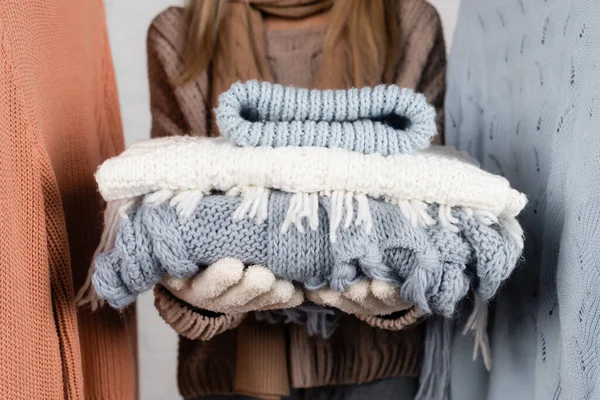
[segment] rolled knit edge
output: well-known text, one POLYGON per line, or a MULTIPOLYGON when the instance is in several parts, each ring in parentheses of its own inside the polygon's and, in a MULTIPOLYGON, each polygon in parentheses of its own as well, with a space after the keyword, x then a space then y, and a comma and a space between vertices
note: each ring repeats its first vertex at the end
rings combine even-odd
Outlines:
POLYGON ((211 339, 215 336, 231 329, 237 328, 247 315, 245 314, 223 314, 213 317, 203 315, 195 311, 183 301, 178 299, 172 294, 162 285, 154 286, 155 306, 163 320, 175 330, 180 335, 192 340, 201 340, 206 341, 211 339))
POLYGON ((421 322, 425 314, 419 307, 413 307, 401 316, 397 318, 391 318, 384 316, 380 316, 356 315, 357 318, 362 321, 373 327, 385 330, 398 331, 414 325, 421 322))
POLYGON ((395 85, 380 85, 375 87, 355 88, 344 90, 312 90, 252 80, 244 83, 237 82, 219 96, 219 105, 215 111, 217 124, 222 136, 239 145, 249 147, 266 146, 270 147, 307 146, 339 148, 364 154, 379 154, 384 156, 411 153, 429 146, 433 137, 437 134, 435 108, 428 103, 424 95, 407 88, 401 88, 395 85))

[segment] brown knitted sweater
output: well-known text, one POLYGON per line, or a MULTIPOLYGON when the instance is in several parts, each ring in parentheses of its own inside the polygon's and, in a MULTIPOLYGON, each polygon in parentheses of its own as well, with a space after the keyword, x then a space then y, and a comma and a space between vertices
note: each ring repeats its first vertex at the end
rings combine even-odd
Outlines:
MULTIPOLYGON (((308 336, 304 326, 276 326, 259 323, 248 317, 238 329, 229 330, 208 341, 192 341, 181 337, 178 376, 180 392, 188 398, 204 395, 241 393, 256 396, 269 397, 288 394, 291 387, 300 388, 339 384, 361 383, 394 376, 418 376, 421 350, 422 327, 418 326, 397 332, 373 328, 351 316, 343 318, 334 336, 328 340, 308 336)), ((154 20, 148 32, 148 58, 152 119, 152 137, 189 134, 207 135, 210 128, 210 89, 211 75, 219 71, 207 71, 190 84, 177 87, 170 82, 183 71, 182 51, 186 35, 182 8, 169 8, 154 20)), ((446 59, 444 42, 440 20, 434 8, 423 0, 401 0, 398 21, 400 29, 401 62, 398 66, 397 83, 404 87, 413 88, 425 94, 438 111, 440 132, 442 125, 446 59)), ((325 28, 309 28, 300 30, 268 31, 265 36, 266 54, 273 77, 278 83, 311 87, 320 65, 325 28)))

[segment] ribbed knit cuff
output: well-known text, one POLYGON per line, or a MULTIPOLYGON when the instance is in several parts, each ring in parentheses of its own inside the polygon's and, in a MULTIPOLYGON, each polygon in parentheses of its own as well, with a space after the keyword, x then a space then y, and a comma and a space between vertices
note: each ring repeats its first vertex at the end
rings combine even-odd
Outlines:
POLYGON ((163 320, 168 324, 179 334, 191 340, 209 340, 227 330, 237 328, 247 314, 222 314, 206 315, 202 314, 197 310, 178 299, 165 288, 161 284, 154 287, 155 301, 155 306, 163 320))
POLYGON ((393 314, 390 316, 377 316, 355 315, 359 320, 363 321, 373 327, 386 330, 394 331, 398 331, 415 324, 419 322, 424 314, 418 307, 413 307, 413 308, 397 313, 402 315, 397 317, 393 314))

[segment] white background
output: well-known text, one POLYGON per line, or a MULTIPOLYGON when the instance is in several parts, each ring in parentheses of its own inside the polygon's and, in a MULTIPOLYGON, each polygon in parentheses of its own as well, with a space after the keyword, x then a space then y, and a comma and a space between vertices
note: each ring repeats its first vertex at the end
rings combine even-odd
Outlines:
MULTIPOLYGON (((147 29, 154 16, 170 5, 179 5, 182 1, 172 0, 105 0, 111 44, 116 72, 126 141, 127 145, 149 137, 150 119, 147 80, 145 38, 147 29)), ((139 359, 141 400, 152 400, 179 399, 176 378, 176 366, 177 336, 160 318, 154 308, 152 294, 148 293, 140 297, 138 304, 139 359)), ((431 0, 440 13, 443 21, 447 46, 450 46, 458 9, 459 0, 431 0)))

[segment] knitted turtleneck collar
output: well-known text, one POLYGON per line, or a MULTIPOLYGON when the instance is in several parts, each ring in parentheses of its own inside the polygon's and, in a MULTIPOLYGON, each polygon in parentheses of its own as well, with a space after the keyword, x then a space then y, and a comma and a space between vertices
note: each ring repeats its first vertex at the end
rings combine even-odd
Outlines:
POLYGON ((232 3, 248 3, 252 7, 259 10, 264 14, 284 18, 304 18, 312 16, 328 10, 333 5, 333 0, 231 0, 232 3))

